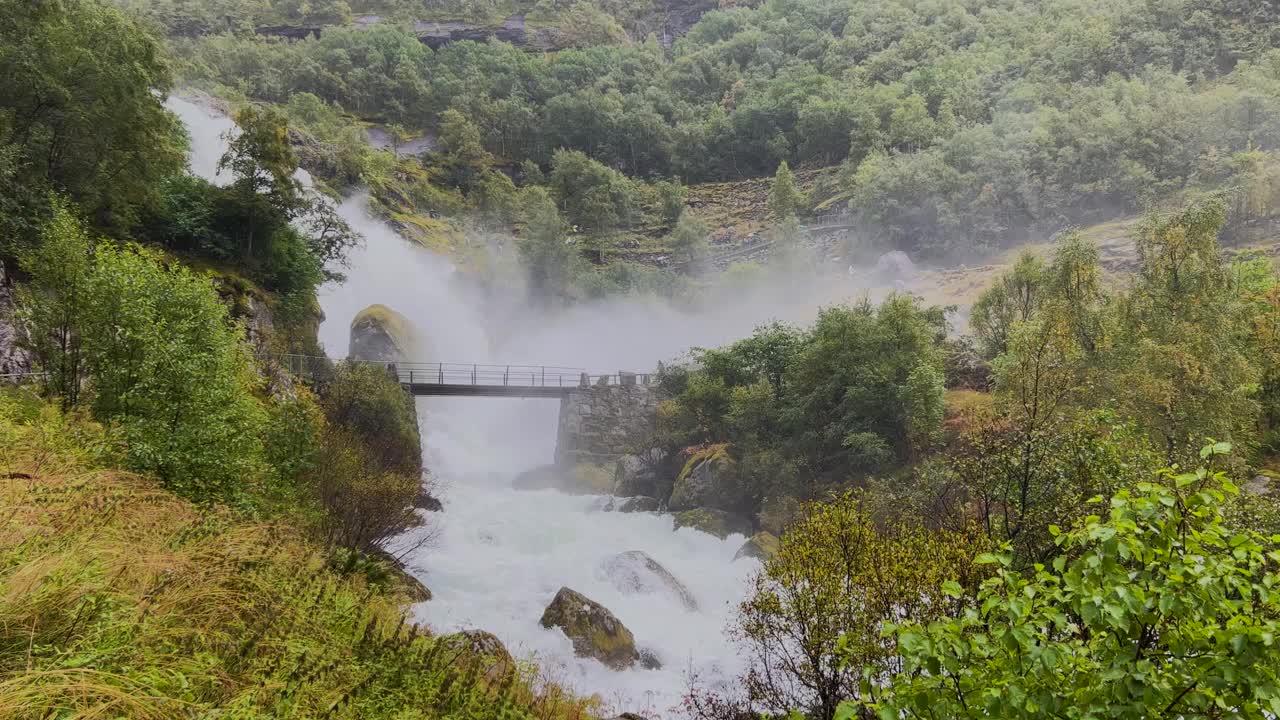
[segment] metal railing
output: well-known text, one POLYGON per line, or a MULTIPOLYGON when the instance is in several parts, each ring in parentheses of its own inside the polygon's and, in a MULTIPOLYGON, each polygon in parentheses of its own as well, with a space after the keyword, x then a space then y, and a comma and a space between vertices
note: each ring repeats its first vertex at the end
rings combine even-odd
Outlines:
POLYGON ((846 227, 857 225, 857 217, 847 212, 829 212, 811 218, 801 226, 808 230, 818 230, 827 228, 846 227))
POLYGON ((580 368, 550 366, 415 362, 395 362, 352 360, 337 361, 317 356, 287 355, 282 358, 283 364, 295 374, 304 377, 316 377, 331 372, 335 362, 355 362, 383 367, 403 384, 419 385, 554 388, 566 388, 596 386, 649 384, 654 380, 651 374, 620 371, 613 373, 592 373, 580 368))
POLYGON ((25 373, 10 373, 0 374, 0 385, 21 385, 43 379, 49 376, 49 372, 29 372, 25 373))

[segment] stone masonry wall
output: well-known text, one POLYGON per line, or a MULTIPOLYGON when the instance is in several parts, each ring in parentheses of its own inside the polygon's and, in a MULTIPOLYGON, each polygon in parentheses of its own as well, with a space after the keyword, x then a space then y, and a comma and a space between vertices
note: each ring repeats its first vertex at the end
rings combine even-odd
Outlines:
POLYGON ((582 387, 569 393, 561 402, 556 454, 556 464, 570 465, 580 461, 606 462, 625 454, 636 452, 652 434, 655 428, 659 392, 657 387, 629 378, 624 384, 596 385, 582 387))

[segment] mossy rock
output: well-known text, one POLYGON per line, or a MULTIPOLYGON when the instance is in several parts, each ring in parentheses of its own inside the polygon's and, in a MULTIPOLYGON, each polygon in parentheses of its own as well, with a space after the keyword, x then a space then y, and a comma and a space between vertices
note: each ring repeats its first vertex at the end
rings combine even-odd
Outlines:
POLYGON ((501 682, 513 674, 517 668, 513 658, 500 640, 491 633, 477 630, 468 630, 443 637, 439 640, 441 649, 452 658, 452 664, 467 666, 474 663, 479 665, 485 680, 491 684, 501 682))
POLYGON ((409 320, 399 313, 384 305, 373 305, 358 313, 351 324, 350 334, 349 357, 353 359, 378 362, 410 361, 423 359, 423 350, 417 334, 409 320))
POLYGON ((750 521, 738 515, 714 508, 697 508, 678 513, 674 516, 674 528, 678 529, 688 527, 717 537, 723 540, 733 534, 750 535, 752 528, 750 521))
POLYGON ((408 570, 400 560, 386 550, 376 549, 366 554, 360 552, 340 550, 330 559, 334 569, 347 574, 362 570, 370 582, 406 597, 413 603, 429 602, 434 596, 429 588, 408 570))
POLYGON ((749 538, 737 552, 734 557, 735 561, 744 558, 754 558, 764 562, 776 555, 781 546, 780 539, 768 532, 759 532, 749 538))
POLYGON ((518 490, 539 490, 552 489, 571 494, 582 495, 608 495, 613 485, 613 473, 612 468, 600 464, 583 462, 569 467, 558 465, 549 465, 536 468, 523 472, 514 479, 513 486, 518 490))
POLYGON ((614 467, 595 463, 579 462, 572 468, 572 476, 576 487, 584 494, 610 494, 614 484, 614 467))
POLYGON ((728 452, 728 444, 716 444, 698 451, 691 455, 675 482, 668 506, 673 511, 689 510, 700 507, 719 507, 733 504, 730 489, 732 485, 733 461, 728 452))
POLYGON ((641 659, 632 633, 606 608, 572 589, 563 586, 543 614, 539 624, 546 628, 558 628, 571 640, 576 656, 595 658, 613 670, 625 670, 635 665, 641 659))

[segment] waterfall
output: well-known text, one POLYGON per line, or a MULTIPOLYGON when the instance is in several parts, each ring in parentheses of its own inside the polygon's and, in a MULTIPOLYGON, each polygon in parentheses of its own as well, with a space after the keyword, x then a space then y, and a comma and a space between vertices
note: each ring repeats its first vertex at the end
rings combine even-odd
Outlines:
MULTIPOLYGON (((704 679, 730 678, 742 671, 742 661, 724 632, 758 562, 732 559, 744 538, 720 539, 688 529, 673 531, 669 515, 603 513, 599 498, 569 496, 553 491, 515 491, 510 484, 517 473, 553 460, 558 401, 481 398, 435 398, 418 400, 426 464, 435 478, 446 510, 430 516, 435 542, 405 558, 408 566, 434 593, 434 599, 414 607, 415 619, 442 633, 479 628, 496 634, 517 657, 534 657, 549 678, 584 694, 598 693, 611 709, 673 718, 692 671, 704 679), (611 671, 595 660, 576 658, 567 637, 538 625, 542 612, 560 587, 569 586, 609 608, 635 635, 638 647, 652 651, 663 662, 662 670, 611 671), (687 610, 677 598, 656 594, 625 594, 608 581, 599 568, 610 557, 629 550, 643 550, 685 584, 697 599, 698 611, 687 610)), ((542 364, 603 370, 646 370, 694 345, 711 345, 741 337, 779 308, 775 297, 735 303, 733 312, 683 313, 657 300, 618 300, 547 315, 532 312, 499 330, 488 323, 484 295, 458 274, 449 259, 411 244, 368 213, 367 196, 358 193, 341 204, 340 213, 366 240, 351 254, 346 283, 322 287, 319 298, 325 315, 319 337, 332 357, 345 356, 350 322, 361 309, 379 302, 404 314, 422 331, 437 356, 424 361, 542 364)), ((167 106, 185 122, 192 140, 192 171, 212 180, 231 121, 195 103, 172 97, 167 106)), ((815 304, 806 301, 799 312, 811 315, 815 304)), ((520 307, 520 298, 512 297, 507 307, 520 307)))

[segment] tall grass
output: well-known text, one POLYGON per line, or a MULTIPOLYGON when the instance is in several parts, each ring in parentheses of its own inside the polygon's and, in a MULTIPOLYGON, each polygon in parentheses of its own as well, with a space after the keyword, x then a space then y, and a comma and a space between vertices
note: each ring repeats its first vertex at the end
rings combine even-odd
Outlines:
POLYGON ((361 575, 337 575, 321 550, 288 524, 249 521, 227 509, 195 507, 146 478, 111 470, 111 442, 103 431, 31 400, 0 394, 0 718, 337 718, 571 720, 589 717, 592 705, 536 678, 534 669, 506 664, 510 671, 494 673, 494 659, 466 655, 407 621, 407 598, 361 575))

